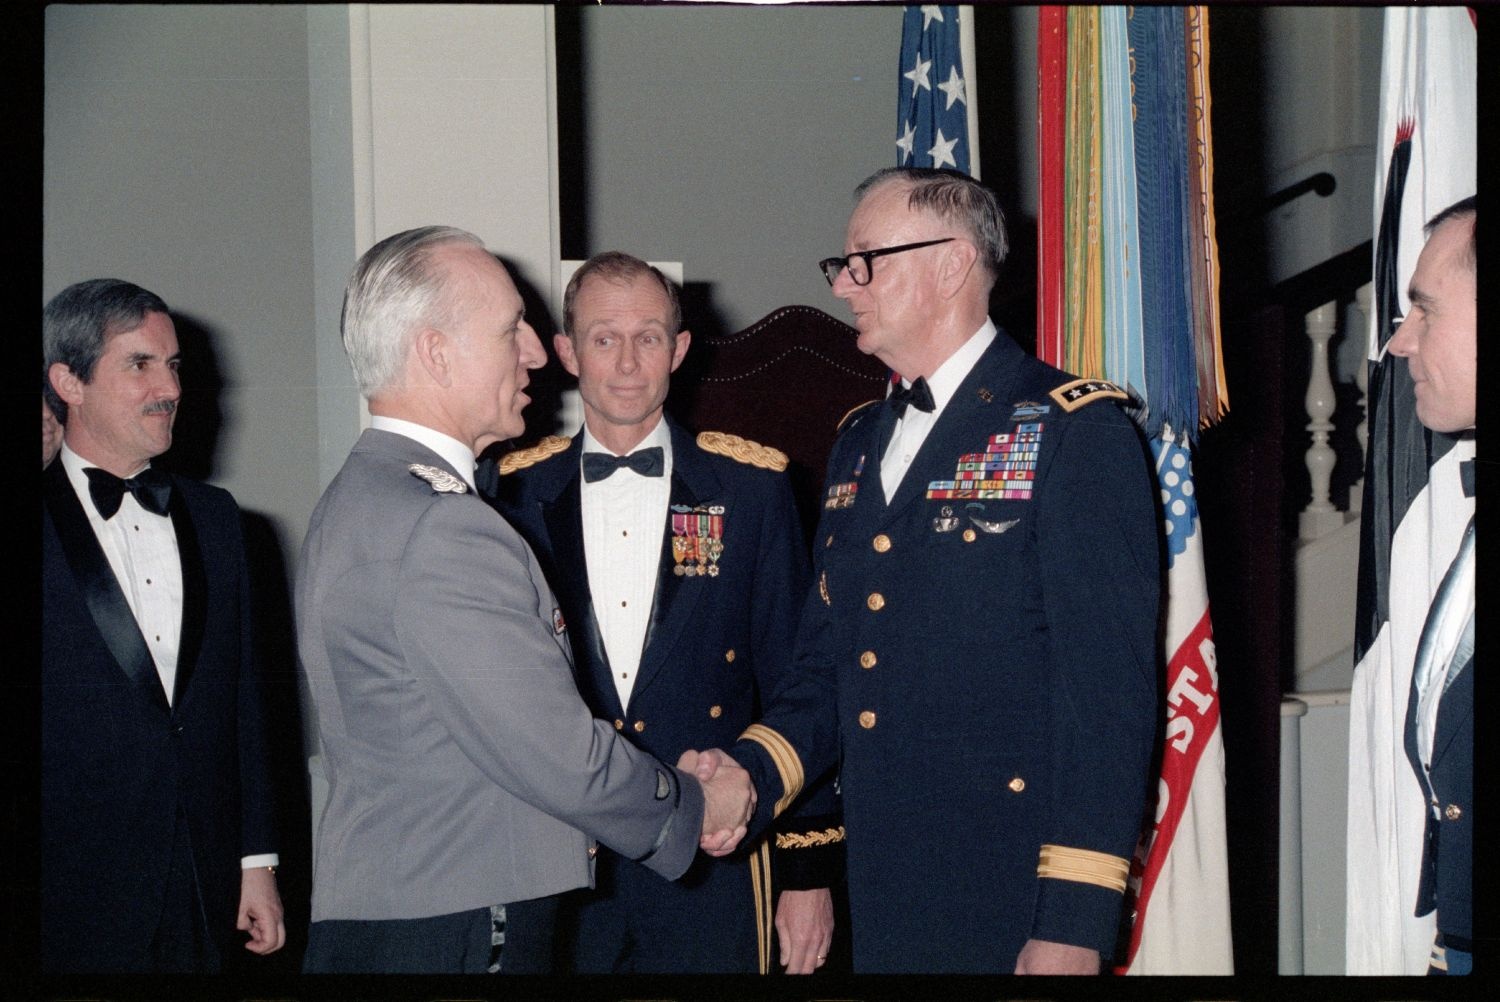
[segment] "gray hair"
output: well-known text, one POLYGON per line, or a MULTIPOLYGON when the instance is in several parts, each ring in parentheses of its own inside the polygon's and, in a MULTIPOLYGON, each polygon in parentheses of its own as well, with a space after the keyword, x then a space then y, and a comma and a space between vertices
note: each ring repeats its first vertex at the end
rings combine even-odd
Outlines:
POLYGON ((971 177, 955 170, 905 167, 892 167, 876 171, 855 189, 856 204, 875 189, 895 182, 909 186, 908 209, 930 214, 965 231, 978 250, 979 258, 993 283, 1009 251, 1003 213, 993 193, 971 177))
POLYGON ((85 280, 67 287, 48 302, 43 310, 43 396, 59 421, 67 421, 67 406, 52 387, 48 374, 52 365, 62 363, 85 384, 90 383, 108 338, 140 326, 149 312, 169 313, 167 305, 159 296, 133 283, 111 278, 85 280))
POLYGON ((367 398, 384 388, 398 383, 411 338, 425 325, 441 328, 451 325, 454 304, 447 295, 449 279, 446 269, 433 266, 432 253, 442 245, 465 244, 483 248, 483 241, 468 231, 448 226, 428 226, 400 232, 381 240, 361 256, 346 286, 341 316, 341 336, 360 392, 367 398))
POLYGON ((676 285, 658 269, 641 259, 620 251, 608 251, 593 256, 577 269, 566 287, 563 307, 565 332, 576 341, 575 318, 576 297, 584 281, 593 276, 616 283, 631 282, 647 275, 660 286, 669 303, 668 338, 675 339, 682 326, 680 298, 676 285))

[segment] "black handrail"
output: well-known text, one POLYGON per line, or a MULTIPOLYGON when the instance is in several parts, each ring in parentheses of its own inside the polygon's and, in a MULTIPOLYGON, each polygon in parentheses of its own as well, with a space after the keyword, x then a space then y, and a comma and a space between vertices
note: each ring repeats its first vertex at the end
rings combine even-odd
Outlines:
POLYGON ((1262 202, 1259 210, 1262 215, 1267 214, 1277 208, 1310 191, 1327 198, 1336 190, 1337 183, 1335 178, 1330 172, 1320 172, 1293 184, 1269 196, 1262 202))

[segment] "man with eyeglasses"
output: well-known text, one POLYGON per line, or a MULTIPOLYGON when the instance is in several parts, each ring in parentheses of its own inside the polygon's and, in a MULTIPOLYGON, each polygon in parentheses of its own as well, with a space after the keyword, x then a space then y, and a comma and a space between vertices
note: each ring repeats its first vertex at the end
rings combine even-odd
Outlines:
POLYGON ((1006 251, 1003 219, 992 193, 956 171, 896 168, 878 172, 858 188, 843 255, 820 262, 835 294, 851 306, 860 350, 877 356, 899 376, 886 400, 865 405, 845 418, 828 464, 823 512, 814 545, 816 582, 804 612, 797 645, 797 670, 835 673, 854 964, 856 972, 1097 973, 1114 951, 1128 869, 1141 825, 1156 719, 1158 544, 1151 477, 1141 436, 1115 403, 1127 395, 1104 381, 1077 379, 1029 357, 987 317, 988 296, 1006 251))

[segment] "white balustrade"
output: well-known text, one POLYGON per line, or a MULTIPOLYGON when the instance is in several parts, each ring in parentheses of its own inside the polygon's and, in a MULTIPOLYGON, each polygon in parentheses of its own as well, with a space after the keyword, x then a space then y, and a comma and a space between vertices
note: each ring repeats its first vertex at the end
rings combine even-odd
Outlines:
POLYGON ((1331 420, 1335 405, 1334 390, 1329 371, 1328 344, 1336 330, 1338 311, 1337 302, 1328 302, 1307 313, 1305 317, 1306 333, 1312 344, 1312 364, 1305 400, 1306 409, 1311 419, 1307 427, 1312 436, 1312 444, 1305 458, 1311 481, 1311 500, 1299 519, 1300 538, 1304 540, 1315 539, 1343 525, 1343 516, 1330 501, 1330 483, 1336 456, 1328 441, 1334 426, 1331 420))

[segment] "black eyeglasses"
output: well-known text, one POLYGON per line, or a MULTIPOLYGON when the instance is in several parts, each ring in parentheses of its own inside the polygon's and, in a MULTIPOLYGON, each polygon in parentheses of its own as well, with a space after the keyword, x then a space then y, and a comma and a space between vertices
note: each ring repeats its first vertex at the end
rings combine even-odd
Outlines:
POLYGON ((822 260, 818 263, 831 287, 840 272, 847 267, 851 279, 856 285, 863 286, 870 284, 872 276, 872 260, 877 257, 921 248, 943 243, 956 239, 950 237, 864 251, 857 251, 845 257, 831 257, 822 260))

